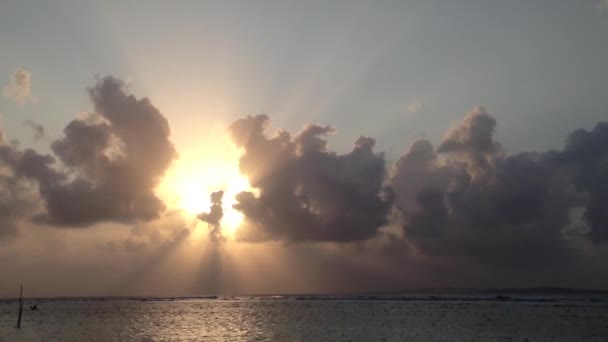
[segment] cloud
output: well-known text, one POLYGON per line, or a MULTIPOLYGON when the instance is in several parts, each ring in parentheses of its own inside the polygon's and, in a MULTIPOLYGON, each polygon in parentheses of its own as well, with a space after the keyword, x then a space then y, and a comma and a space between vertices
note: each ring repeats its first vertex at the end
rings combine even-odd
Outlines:
POLYGON ((197 216, 198 219, 209 224, 209 236, 213 242, 224 241, 226 240, 222 233, 221 221, 223 217, 222 200, 224 193, 223 191, 214 192, 210 195, 211 203, 210 211, 207 213, 202 213, 197 216))
POLYGON ((41 209, 37 190, 34 184, 20 175, 19 169, 25 154, 18 150, 16 146, 7 143, 4 139, 2 131, 0 131, 0 240, 18 235, 18 227, 34 213, 41 209))
POLYGON ((608 188, 608 151, 608 124, 600 123, 592 131, 576 130, 562 150, 508 154, 494 138, 497 122, 481 105, 468 112, 461 121, 449 129, 436 149, 428 140, 417 140, 386 175, 383 154, 373 152, 374 138, 361 137, 355 143, 352 151, 342 155, 329 151, 323 136, 334 132, 330 126, 308 125, 297 135, 280 130, 272 136, 266 131, 271 119, 264 115, 249 116, 233 123, 229 129, 236 144, 244 150, 239 167, 259 193, 245 192, 238 195, 235 207, 245 215, 245 223, 236 234, 245 241, 334 242, 365 242, 386 236, 391 254, 408 253, 408 248, 422 255, 441 258, 464 258, 473 263, 504 269, 537 269, 541 267, 554 267, 575 262, 590 250, 589 242, 600 244, 608 239, 607 218, 608 188), (399 235, 390 229, 394 225, 402 227, 399 235))
POLYGON ((584 236, 595 242, 608 239, 608 231, 605 227, 608 195, 608 170, 607 166, 608 124, 600 123, 592 131, 578 130, 572 134, 563 150, 540 153, 521 153, 508 156, 493 138, 496 121, 483 107, 479 107, 466 115, 462 122, 450 129, 436 150, 428 140, 417 141, 397 162, 390 182, 396 194, 396 204, 402 215, 404 237, 422 253, 434 256, 462 256, 495 266, 523 269, 556 265, 576 259, 580 252, 575 245, 584 236), (573 222, 573 212, 584 207, 584 218, 591 228, 588 232, 568 232, 573 222))
POLYGON ((113 221, 127 223, 150 220, 158 217, 165 208, 164 203, 155 195, 154 191, 165 171, 176 156, 176 152, 169 138, 170 132, 167 120, 151 103, 147 98, 138 99, 129 93, 121 80, 109 76, 99 80, 96 85, 87 90, 95 108, 95 114, 71 121, 64 129, 64 137, 52 143, 51 148, 63 167, 57 168, 55 157, 43 156, 32 150, 26 151, 21 174, 38 182, 41 195, 46 204, 47 212, 38 219, 49 224, 71 226, 86 226, 103 221, 113 221))
MULTIPOLYGON (((326 136, 334 133, 333 127, 309 123, 298 133, 269 130, 270 119, 267 115, 248 116, 233 122, 227 129, 236 145, 243 150, 238 166, 255 190, 239 193, 234 207, 246 218, 235 234, 239 241, 265 242, 274 241, 290 243, 282 252, 291 255, 289 269, 307 268, 321 286, 328 283, 340 290, 376 286, 376 279, 384 279, 388 285, 411 283, 416 276, 430 284, 481 279, 556 279, 568 269, 592 279, 608 249, 608 149, 608 123, 600 123, 588 130, 574 130, 560 150, 508 154, 494 137, 498 122, 484 107, 477 107, 451 128, 436 145, 427 140, 415 141, 393 166, 388 166, 383 153, 375 151, 375 139, 363 136, 356 139, 350 151, 339 153, 330 150, 326 136), (318 264, 323 264, 323 273, 319 273, 318 264)), ((168 121, 148 99, 134 97, 120 79, 104 77, 88 90, 95 111, 67 123, 60 138, 51 143, 49 156, 8 142, 0 131, 0 240, 5 241, 27 230, 20 226, 30 221, 56 226, 84 227, 109 221, 133 225, 120 239, 94 244, 100 253, 151 257, 144 271, 133 275, 134 279, 152 270, 187 239, 193 229, 180 218, 168 214, 162 201, 154 194, 159 181, 177 154, 171 141, 168 121)), ((208 224, 211 241, 222 241, 223 191, 211 193, 211 207, 197 218, 208 224)), ((241 244, 238 248, 258 248, 251 244, 241 244)), ((220 252, 222 244, 217 244, 213 249, 220 252)), ((285 246, 271 243, 264 246, 285 246)))
POLYGON ((155 220, 149 222, 139 223, 132 227, 129 234, 125 239, 116 241, 107 241, 98 245, 100 249, 110 252, 115 252, 119 251, 123 252, 132 253, 147 252, 158 253, 165 250, 172 249, 190 235, 192 228, 185 221, 182 216, 173 212, 169 212, 155 220))
POLYGON ((22 106, 28 101, 33 102, 37 100, 33 95, 31 89, 31 75, 30 71, 24 69, 18 68, 10 76, 8 84, 4 87, 3 92, 5 97, 13 100, 17 103, 22 106))
POLYGON ((608 10, 608 0, 599 0, 596 6, 598 10, 603 11, 608 10))
POLYGON ((608 123, 600 122, 590 131, 582 129, 574 131, 569 137, 563 150, 555 155, 556 163, 573 173, 572 183, 577 190, 588 195, 584 208, 583 218, 590 228, 588 235, 593 242, 608 242, 608 123))
MULTIPOLYGON (((85 227, 103 221, 134 223, 149 221, 161 216, 165 209, 164 203, 155 195, 155 190, 163 174, 176 156, 176 152, 169 138, 170 132, 168 122, 147 98, 139 99, 128 93, 122 81, 112 77, 97 80, 97 84, 89 89, 89 94, 95 108, 95 113, 72 121, 64 128, 64 137, 50 144, 54 155, 44 155, 32 149, 19 150, 18 143, 8 144, 0 130, 0 238, 17 235, 19 226, 27 220, 57 226, 85 227)), ((27 122, 39 138, 44 135, 44 128, 32 122, 27 122)), ((141 243, 127 242, 131 249, 142 247, 141 243)))
POLYGON ((421 111, 423 106, 422 102, 419 100, 414 100, 408 105, 407 110, 410 113, 417 113, 421 111))
POLYGON ((446 153, 456 160, 463 162, 468 166, 468 169, 474 178, 485 176, 491 176, 492 173, 493 159, 499 157, 501 150, 501 146, 493 140, 493 136, 496 125, 496 120, 490 116, 482 105, 467 114, 463 120, 457 125, 451 128, 446 134, 444 139, 438 148, 438 152, 446 153))
POLYGON ((323 136, 334 132, 331 127, 311 124, 295 135, 282 130, 269 137, 266 131, 271 120, 265 115, 256 115, 237 120, 228 127, 234 141, 244 152, 239 164, 241 172, 248 176, 251 185, 259 190, 259 196, 249 191, 238 194, 235 208, 244 214, 246 221, 239 231, 238 237, 243 240, 256 241, 278 240, 283 241, 330 241, 343 242, 364 240, 375 236, 380 228, 388 223, 388 216, 392 203, 390 192, 384 187, 385 161, 383 154, 372 151, 376 140, 368 137, 361 137, 355 141, 352 151, 345 154, 338 154, 327 149, 327 143, 323 136))
POLYGON ((26 126, 32 129, 34 142, 37 142, 44 138, 46 134, 45 135, 45 130, 44 126, 41 125, 34 122, 28 119, 25 123, 26 126))

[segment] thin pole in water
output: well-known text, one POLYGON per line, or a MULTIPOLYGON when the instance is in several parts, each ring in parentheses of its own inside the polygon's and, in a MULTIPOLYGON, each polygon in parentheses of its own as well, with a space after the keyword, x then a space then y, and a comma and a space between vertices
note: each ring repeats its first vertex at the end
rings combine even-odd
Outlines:
POLYGON ((22 296, 23 290, 23 286, 21 285, 20 291, 19 304, 18 319, 17 324, 17 328, 20 328, 21 324, 22 313, 23 307, 22 296))

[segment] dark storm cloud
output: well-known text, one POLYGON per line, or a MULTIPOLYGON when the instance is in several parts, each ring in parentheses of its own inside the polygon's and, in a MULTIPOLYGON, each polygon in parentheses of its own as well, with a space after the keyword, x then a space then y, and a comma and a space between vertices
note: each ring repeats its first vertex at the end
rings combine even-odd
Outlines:
POLYGON ((154 191, 165 171, 176 156, 176 152, 169 138, 170 132, 168 122, 147 98, 138 99, 129 94, 122 81, 110 76, 99 80, 95 86, 87 90, 94 105, 95 114, 71 121, 64 129, 64 137, 52 143, 51 149, 62 164, 58 166, 53 157, 41 155, 32 150, 27 150, 16 167, 20 175, 38 181, 40 194, 46 205, 47 212, 39 217, 40 221, 57 225, 76 226, 85 226, 102 221, 113 221, 126 223, 157 218, 165 208, 163 202, 155 195, 154 191))
MULTIPOLYGON (((600 161, 605 158, 606 135, 600 124, 593 132, 580 131, 573 134, 564 150, 560 152, 505 154, 492 136, 496 122, 484 109, 478 108, 466 116, 461 124, 450 130, 437 150, 429 141, 419 141, 396 163, 394 175, 391 181, 396 193, 396 203, 404 219, 403 229, 405 237, 424 254, 474 257, 480 262, 509 267, 530 267, 555 264, 570 260, 577 255, 569 231, 573 224, 572 211, 582 206, 587 208, 585 218, 593 226, 590 213, 594 207, 594 195, 601 199, 606 193, 599 182, 606 181, 605 165, 600 161), (594 187, 582 185, 581 179, 590 179, 594 187)), ((594 235, 593 227, 588 236, 595 240, 600 235, 594 235)), ((597 222, 606 223, 605 218, 599 218, 597 222)))
POLYGON ((209 236, 213 242, 224 241, 225 239, 222 233, 221 221, 223 217, 222 200, 224 193, 223 191, 214 192, 210 195, 211 203, 210 211, 206 213, 202 213, 197 216, 198 219, 205 222, 209 225, 209 236))
POLYGON ((309 125, 296 135, 281 130, 273 136, 267 135, 266 129, 270 120, 265 114, 239 119, 230 125, 229 130, 235 143, 245 151, 240 160, 240 170, 249 177, 251 185, 259 190, 259 195, 249 192, 239 193, 235 207, 245 215, 246 222, 239 232, 241 239, 257 241, 273 240, 294 241, 334 241, 338 242, 359 241, 373 237, 378 233, 378 229, 388 223, 387 216, 392 204, 390 193, 384 186, 385 172, 385 162, 383 154, 373 152, 375 139, 361 136, 355 143, 352 152, 340 155, 327 150, 327 144, 323 136, 333 132, 330 126, 309 125))

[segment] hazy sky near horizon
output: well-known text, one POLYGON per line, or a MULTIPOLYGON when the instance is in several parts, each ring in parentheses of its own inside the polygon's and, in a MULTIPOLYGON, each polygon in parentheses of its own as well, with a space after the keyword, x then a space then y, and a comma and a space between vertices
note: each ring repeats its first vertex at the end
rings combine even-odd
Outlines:
POLYGON ((182 294, 218 292, 316 292, 436 286, 526 286, 553 284, 584 287, 608 287, 608 278, 597 274, 607 266, 608 218, 603 212, 608 194, 606 127, 595 124, 608 119, 608 2, 597 0, 484 1, 480 0, 436 1, 18 1, 6 0, 0 6, 0 107, 3 144, 2 167, 10 170, 1 182, 0 219, 8 228, 0 232, 0 264, 9 281, 0 283, 0 296, 9 295, 20 280, 31 283, 38 294, 182 294), (221 227, 230 233, 207 236, 207 227, 221 227), (293 133, 271 138, 277 128, 293 133), (569 134, 578 129, 586 130, 568 141, 569 134), (211 191, 225 191, 211 198, 211 191), (43 160, 47 153, 56 161, 43 160))

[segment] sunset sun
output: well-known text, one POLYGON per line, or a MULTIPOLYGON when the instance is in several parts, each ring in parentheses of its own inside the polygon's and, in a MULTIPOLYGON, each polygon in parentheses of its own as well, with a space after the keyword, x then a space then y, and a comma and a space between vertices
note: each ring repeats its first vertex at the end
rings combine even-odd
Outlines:
POLYGON ((169 171, 159 189, 159 194, 166 199, 169 209, 181 211, 188 218, 193 219, 198 215, 209 211, 211 206, 210 194, 216 191, 224 191, 222 202, 223 216, 221 220, 222 231, 228 237, 233 237, 236 230, 243 220, 243 215, 232 206, 236 203, 235 197, 239 192, 252 190, 246 177, 241 174, 238 169, 239 151, 228 139, 223 133, 218 133, 213 142, 202 146, 197 150, 181 156, 175 163, 174 167, 169 171))
MULTIPOLYGON (((175 208, 183 211, 185 215, 193 217, 209 210, 211 203, 209 195, 212 191, 221 190, 225 191, 222 205, 223 213, 222 224, 223 230, 228 236, 232 236, 243 220, 243 215, 232 206, 236 203, 235 196, 239 193, 249 189, 249 185, 246 178, 238 174, 236 175, 221 175, 223 180, 207 183, 196 178, 186 178, 178 180, 175 190, 179 199, 175 208)), ((218 172, 224 169, 220 166, 218 172)))

